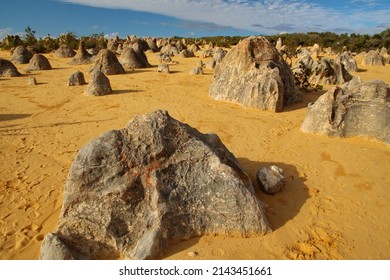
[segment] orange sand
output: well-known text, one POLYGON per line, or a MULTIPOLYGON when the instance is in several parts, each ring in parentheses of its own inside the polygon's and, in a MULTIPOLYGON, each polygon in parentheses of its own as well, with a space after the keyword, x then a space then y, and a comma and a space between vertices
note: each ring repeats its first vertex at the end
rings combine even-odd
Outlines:
MULTIPOLYGON (((53 54, 46 54, 54 69, 47 71, 35 71, 26 75, 24 70, 28 65, 16 65, 24 76, 13 78, 0 78, 0 259, 38 259, 41 242, 45 233, 55 230, 62 202, 62 194, 68 170, 77 151, 90 140, 109 130, 121 128, 136 114, 146 113, 159 108, 168 110, 173 117, 194 127, 204 133, 211 132, 217 133, 228 148, 237 158, 255 182, 256 171, 261 167, 275 163, 283 167, 288 181, 282 192, 271 196, 258 192, 259 197, 269 205, 265 212, 275 232, 260 238, 236 238, 205 236, 170 246, 164 258, 169 259, 390 259, 390 216, 389 191, 390 149, 382 143, 361 138, 339 139, 301 133, 299 128, 305 116, 307 103, 317 100, 320 93, 306 94, 303 103, 289 108, 281 113, 264 112, 214 100, 207 95, 213 72, 207 68, 202 76, 189 75, 190 68, 195 67, 199 58, 175 58, 181 63, 170 66, 173 74, 161 74, 156 71, 156 54, 148 53, 149 61, 155 66, 150 69, 131 71, 124 75, 109 76, 115 94, 101 97, 89 97, 82 95, 86 86, 74 87, 65 86, 68 76, 77 70, 83 71, 88 82, 90 77, 87 70, 92 66, 72 66, 67 64, 71 59, 56 58, 53 54), (39 84, 35 86, 28 86, 28 77, 35 77, 39 84), (194 258, 191 250, 199 253, 194 258)), ((363 80, 380 79, 390 83, 390 64, 383 67, 362 66, 358 60, 361 72, 357 73, 363 80)), ((0 57, 10 59, 9 52, 0 52, 0 57)))

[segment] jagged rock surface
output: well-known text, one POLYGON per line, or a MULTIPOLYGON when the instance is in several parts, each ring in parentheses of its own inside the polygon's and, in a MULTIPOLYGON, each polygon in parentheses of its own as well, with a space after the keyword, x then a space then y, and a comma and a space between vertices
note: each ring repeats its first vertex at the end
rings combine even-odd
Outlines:
POLYGON ((212 83, 209 90, 210 94, 214 99, 234 102, 244 106, 257 108, 263 110, 277 111, 282 111, 285 105, 301 101, 302 96, 294 92, 294 79, 290 69, 277 50, 265 37, 255 37, 253 36, 242 40, 224 57, 221 63, 216 66, 212 83))
POLYGON ((375 138, 390 145, 390 87, 382 81, 376 80, 354 85, 346 84, 341 87, 334 87, 324 94, 314 103, 308 106, 307 114, 301 127, 302 131, 310 133, 316 133, 325 135, 342 137, 355 136, 361 136, 375 138))
POLYGON ((311 74, 308 81, 314 84, 325 85, 329 84, 336 85, 343 84, 351 80, 353 77, 345 68, 343 64, 332 59, 322 58, 320 62, 315 61, 312 66, 311 70, 311 74))
POLYGON ((263 204, 255 195, 250 179, 242 170, 233 154, 229 152, 216 134, 203 134, 191 127, 174 119, 166 111, 158 110, 149 114, 136 116, 124 129, 110 131, 89 143, 79 151, 70 169, 64 192, 64 199, 58 226, 55 232, 46 236, 41 247, 41 258, 109 259, 114 258, 143 259, 156 257, 170 243, 205 234, 222 234, 232 236, 243 236, 262 235, 270 231, 267 220, 263 212, 263 204))

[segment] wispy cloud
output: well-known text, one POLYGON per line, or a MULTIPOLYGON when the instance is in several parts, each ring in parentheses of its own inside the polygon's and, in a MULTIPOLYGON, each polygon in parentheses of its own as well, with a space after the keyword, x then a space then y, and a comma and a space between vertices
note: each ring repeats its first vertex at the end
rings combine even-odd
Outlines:
POLYGON ((375 32, 375 26, 390 25, 390 4, 379 4, 379 0, 350 0, 342 11, 316 4, 307 0, 297 0, 293 1, 281 0, 260 0, 256 1, 252 0, 134 0, 130 1, 120 0, 60 0, 60 1, 96 7, 124 9, 161 14, 179 19, 185 28, 215 30, 219 28, 230 27, 265 34, 279 32, 283 30, 290 32, 320 31, 311 28, 317 23, 321 23, 328 30, 351 30, 355 32, 365 31, 369 33, 375 32), (371 6, 371 10, 363 11, 367 5, 371 6), (364 12, 364 18, 359 17, 364 12), (372 9, 376 5, 379 9, 372 9), (348 11, 348 7, 353 8, 348 11))
POLYGON ((12 34, 12 29, 8 27, 4 28, 0 28, 0 40, 1 40, 7 36, 7 35, 12 34))

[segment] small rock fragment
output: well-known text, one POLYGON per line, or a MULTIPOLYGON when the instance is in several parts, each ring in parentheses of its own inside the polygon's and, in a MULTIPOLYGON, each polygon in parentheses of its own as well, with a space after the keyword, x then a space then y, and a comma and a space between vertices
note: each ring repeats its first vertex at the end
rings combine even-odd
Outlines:
POLYGON ((281 189, 285 183, 285 179, 283 169, 275 165, 273 165, 269 167, 265 167, 261 169, 257 172, 257 181, 262 191, 268 194, 273 194, 281 190, 281 189))

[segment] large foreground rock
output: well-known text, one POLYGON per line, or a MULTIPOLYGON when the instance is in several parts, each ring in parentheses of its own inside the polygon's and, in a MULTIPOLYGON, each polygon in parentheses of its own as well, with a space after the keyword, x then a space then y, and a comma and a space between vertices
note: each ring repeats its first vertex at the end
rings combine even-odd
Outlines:
POLYGON ((342 87, 335 87, 331 89, 323 95, 313 104, 309 104, 307 114, 301 127, 301 131, 341 137, 356 136, 362 136, 375 138, 390 145, 390 87, 382 81, 377 80, 350 86, 348 83, 342 87))
POLYGON ((216 134, 203 134, 193 128, 170 117, 166 111, 158 110, 149 114, 136 116, 124 129, 110 131, 89 143, 79 151, 71 167, 64 192, 64 199, 61 214, 56 232, 45 236, 41 249, 41 258, 48 259, 105 259, 116 258, 143 259, 155 257, 170 243, 205 234, 216 234, 246 236, 261 235, 271 230, 262 209, 263 203, 256 198, 250 179, 242 170, 233 154, 229 152, 216 134))
POLYGON ((209 91, 211 96, 215 99, 229 101, 240 104, 244 106, 257 108, 263 110, 278 111, 282 111, 284 106, 299 101, 302 97, 294 93, 294 79, 290 69, 277 50, 265 37, 252 37, 241 40, 236 47, 229 52, 215 69, 213 80, 209 91))
POLYGON ((16 77, 21 75, 14 64, 10 61, 5 59, 1 59, 0 57, 0 77, 16 77))

